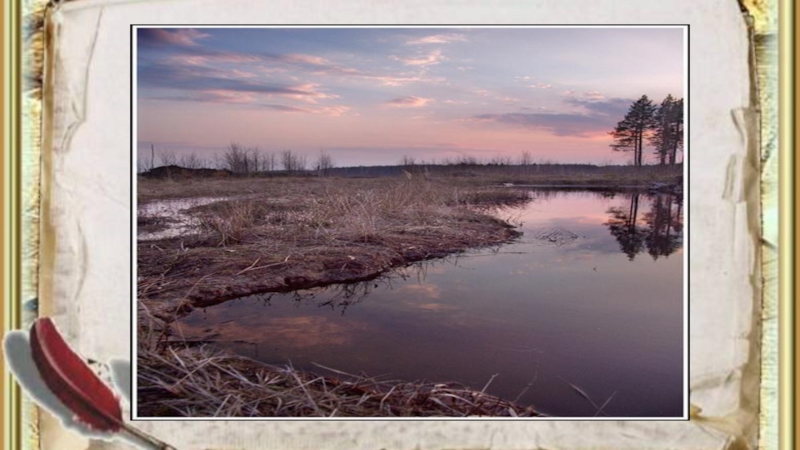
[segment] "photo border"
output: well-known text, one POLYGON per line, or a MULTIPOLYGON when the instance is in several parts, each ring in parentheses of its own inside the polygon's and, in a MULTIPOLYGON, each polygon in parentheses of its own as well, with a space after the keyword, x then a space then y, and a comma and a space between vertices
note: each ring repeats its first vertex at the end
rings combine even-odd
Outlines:
POLYGON ((476 416, 459 417, 441 416, 401 417, 370 416, 314 417, 273 416, 245 417, 231 416, 209 417, 191 417, 171 416, 167 417, 139 416, 137 412, 138 383, 137 368, 137 339, 138 319, 137 278, 137 176, 136 172, 138 148, 137 124, 138 120, 137 72, 138 66, 137 29, 308 29, 312 30, 357 28, 372 29, 486 29, 530 29, 543 28, 566 29, 574 28, 581 29, 683 29, 683 68, 682 73, 684 108, 684 146, 682 159, 683 169, 683 199, 685 206, 690 204, 691 190, 689 186, 691 166, 689 159, 691 144, 690 138, 691 84, 689 79, 691 50, 690 46, 691 24, 469 24, 286 24, 274 25, 252 24, 160 24, 130 24, 130 99, 131 111, 130 142, 131 232, 130 240, 131 262, 131 367, 132 393, 130 415, 130 421, 242 421, 255 422, 312 421, 450 421, 458 422, 483 421, 501 422, 542 421, 664 421, 690 421, 690 394, 689 383, 691 372, 689 357, 691 346, 689 337, 690 311, 689 285, 691 277, 689 270, 691 224, 689 207, 684 208, 684 216, 682 270, 682 326, 683 368, 682 417, 584 417, 580 416, 508 417, 476 416))
MULTIPOLYGON (((793 449, 795 424, 800 428, 800 415, 798 411, 799 392, 793 387, 800 369, 796 351, 800 346, 800 337, 794 328, 800 314, 792 305, 796 292, 795 277, 800 277, 800 269, 795 263, 795 249, 793 243, 800 238, 800 229, 796 229, 796 209, 800 204, 800 189, 793 178, 800 169, 800 162, 794 158, 795 130, 800 124, 791 105, 800 102, 795 75, 800 68, 797 51, 800 44, 793 28, 800 19, 800 15, 793 9, 792 0, 775 0, 771 2, 738 1, 742 9, 767 21, 780 22, 780 100, 785 104, 780 113, 780 149, 782 168, 780 177, 781 217, 779 253, 782 262, 780 269, 771 274, 773 286, 780 284, 781 347, 777 367, 772 368, 779 376, 780 390, 765 404, 762 397, 762 432, 769 431, 771 435, 760 438, 770 448, 793 449), (766 407, 772 408, 779 403, 780 408, 779 423, 774 424, 780 431, 773 435, 773 424, 766 430, 763 412, 766 407), (776 275, 780 275, 779 281, 774 280, 776 275)), ((3 174, 1 195, 3 218, 0 222, 0 243, 3 254, 0 278, 4 296, 0 316, 4 332, 19 328, 18 309, 21 305, 18 280, 11 276, 11 264, 19 261, 19 247, 11 237, 15 223, 21 212, 17 205, 12 207, 13 200, 22 189, 19 169, 14 158, 23 151, 19 136, 18 122, 22 116, 18 100, 21 93, 19 55, 21 47, 21 0, 5 0, 0 10, 4 26, 0 36, 0 44, 4 66, 3 105, 0 116, 2 122, 3 154, 0 160, 0 170, 3 174)), ((19 389, 4 369, 0 381, 0 418, 4 450, 37 449, 37 431, 27 423, 24 431, 19 389)), ((45 8, 46 1, 33 0, 42 10, 32 14, 28 32, 41 32, 41 19, 52 4, 45 8)), ((44 50, 37 44, 28 42, 24 51, 41 56, 44 50)), ((769 94, 762 93, 760 103, 763 108, 769 108, 765 99, 769 94)), ((774 29, 767 29, 764 34, 777 34, 774 29)), ((26 147, 24 151, 39 151, 26 147)), ((30 120, 37 127, 36 120, 30 120)), ((758 53, 757 58, 765 57, 758 53)))

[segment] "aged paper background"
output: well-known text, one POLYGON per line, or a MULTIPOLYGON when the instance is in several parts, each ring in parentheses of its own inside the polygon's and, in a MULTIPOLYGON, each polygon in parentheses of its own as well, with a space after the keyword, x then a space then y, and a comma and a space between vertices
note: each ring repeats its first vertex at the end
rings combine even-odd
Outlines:
MULTIPOLYGON (((98 360, 130 357, 130 173, 130 24, 296 23, 433 24, 571 24, 691 24, 689 177, 690 285, 691 398, 694 419, 687 422, 496 422, 479 421, 393 422, 389 421, 307 422, 136 422, 138 426, 182 449, 231 448, 415 449, 476 448, 509 449, 548 448, 753 448, 757 442, 759 362, 760 300, 758 181, 759 162, 757 121, 751 106, 755 100, 748 68, 750 52, 746 22, 735 2, 725 0, 637 1, 590 0, 521 2, 433 1, 384 2, 364 0, 255 2, 245 1, 176 0, 164 2, 110 2, 86 1, 63 4, 54 14, 56 34, 52 172, 42 174, 50 180, 50 206, 42 215, 56 233, 52 248, 42 248, 42 271, 52 270, 52 283, 42 283, 41 314, 51 315, 81 353, 98 360)), ((42 423, 41 448, 87 448, 90 443, 61 433, 45 418, 42 423)), ((91 443, 92 448, 115 447, 109 444, 91 443)))

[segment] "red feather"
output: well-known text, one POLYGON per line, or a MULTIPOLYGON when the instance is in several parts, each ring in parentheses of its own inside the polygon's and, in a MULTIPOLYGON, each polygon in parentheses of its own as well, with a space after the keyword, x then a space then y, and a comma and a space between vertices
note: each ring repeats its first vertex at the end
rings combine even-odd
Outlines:
POLYGON ((115 394, 81 357, 75 353, 65 341, 49 318, 40 318, 35 320, 30 333, 32 356, 44 382, 63 404, 73 411, 77 420, 94 430, 104 432, 119 432, 124 426, 119 398, 115 394))

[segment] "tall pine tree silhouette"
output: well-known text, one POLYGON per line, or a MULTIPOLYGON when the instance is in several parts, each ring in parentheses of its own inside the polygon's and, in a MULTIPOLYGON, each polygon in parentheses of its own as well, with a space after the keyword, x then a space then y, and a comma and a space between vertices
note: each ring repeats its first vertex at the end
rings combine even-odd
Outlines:
POLYGON ((655 114, 655 126, 654 131, 649 138, 649 142, 654 148, 654 152, 661 165, 668 164, 675 164, 677 150, 683 146, 683 99, 676 100, 669 94, 662 102, 655 114))
POLYGON ((628 112, 623 120, 618 123, 614 130, 608 133, 614 138, 614 142, 610 145, 614 151, 634 151, 634 165, 641 166, 643 158, 642 153, 644 138, 645 134, 650 130, 654 129, 656 125, 655 114, 657 108, 647 96, 643 95, 640 99, 636 100, 630 107, 628 112))

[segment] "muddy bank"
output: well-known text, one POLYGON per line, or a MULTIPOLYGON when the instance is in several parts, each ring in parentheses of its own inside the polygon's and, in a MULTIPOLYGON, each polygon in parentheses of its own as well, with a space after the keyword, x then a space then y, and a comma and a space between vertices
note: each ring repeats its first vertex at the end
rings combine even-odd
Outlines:
POLYGON ((137 247, 138 281, 138 298, 153 316, 168 321, 196 306, 206 306, 257 293, 290 291, 332 284, 372 279, 391 269, 422 260, 442 257, 474 248, 499 245, 511 241, 521 235, 512 225, 488 213, 489 205, 529 201, 526 193, 504 189, 468 191, 461 189, 443 189, 439 186, 402 183, 392 186, 372 186, 370 191, 354 191, 351 186, 335 192, 329 187, 325 193, 301 197, 290 191, 279 197, 261 197, 229 200, 197 206, 182 213, 191 215, 196 226, 194 233, 182 228, 182 235, 158 240, 139 240, 137 247))
POLYGON ((168 302, 151 309, 168 313, 180 304, 184 311, 194 306, 208 306, 234 298, 265 292, 284 292, 338 283, 361 281, 377 277, 388 270, 422 260, 442 257, 474 248, 498 245, 511 241, 521 235, 511 225, 492 217, 476 217, 468 221, 460 221, 447 228, 400 231, 372 239, 343 241, 334 246, 322 248, 300 248, 288 254, 268 254, 259 245, 241 246, 224 250, 193 246, 185 240, 173 239, 139 245, 138 258, 140 262, 139 283, 140 299, 149 302, 168 302))

